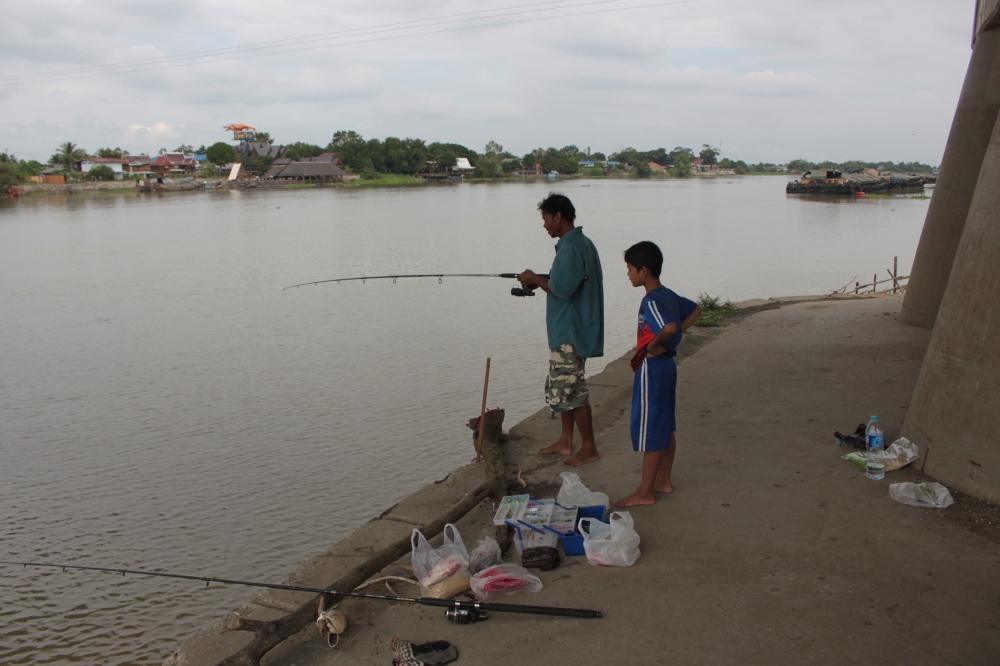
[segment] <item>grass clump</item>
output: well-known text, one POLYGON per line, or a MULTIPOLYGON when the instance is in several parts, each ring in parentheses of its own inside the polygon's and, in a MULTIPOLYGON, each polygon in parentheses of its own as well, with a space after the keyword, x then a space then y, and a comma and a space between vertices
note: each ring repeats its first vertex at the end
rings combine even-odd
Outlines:
POLYGON ((427 183, 422 178, 414 176, 395 174, 364 174, 361 179, 355 180, 345 184, 349 187, 393 187, 423 185, 427 183))
POLYGON ((721 326, 725 319, 738 312, 738 308, 729 300, 722 301, 720 297, 712 296, 706 293, 699 294, 697 302, 702 309, 702 313, 697 323, 698 326, 713 327, 721 326))

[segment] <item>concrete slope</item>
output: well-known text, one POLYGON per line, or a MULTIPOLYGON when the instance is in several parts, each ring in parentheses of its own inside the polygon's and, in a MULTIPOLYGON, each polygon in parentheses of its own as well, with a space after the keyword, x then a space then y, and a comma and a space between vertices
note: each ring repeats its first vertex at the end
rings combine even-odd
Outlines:
MULTIPOLYGON (((655 505, 630 510, 642 539, 642 558, 631 568, 594 567, 581 558, 567 558, 557 570, 541 573, 544 591, 502 598, 497 601, 602 609, 605 619, 585 620, 495 613, 485 622, 461 627, 444 621, 440 610, 412 604, 344 603, 354 623, 338 649, 326 648, 311 627, 269 654, 264 664, 391 664, 390 638, 395 635, 414 642, 446 639, 458 647, 461 663, 486 666, 516 664, 671 664, 872 663, 983 664, 1000 662, 1000 534, 995 507, 964 498, 945 511, 899 505, 888 497, 888 483, 921 478, 918 470, 901 470, 876 483, 841 458, 831 432, 851 430, 871 413, 879 414, 891 442, 899 431, 930 332, 899 323, 900 297, 871 299, 801 303, 758 312, 733 323, 680 366, 676 492, 655 505)), ((603 459, 579 470, 585 483, 616 498, 623 496, 637 484, 640 457, 631 451, 628 433, 628 366, 619 360, 593 380, 601 392, 597 436, 603 459)), ((535 491, 554 494, 561 465, 528 454, 555 436, 557 423, 541 412, 514 429, 511 450, 535 491)), ((459 524, 470 546, 490 520, 490 507, 480 507, 459 524)))

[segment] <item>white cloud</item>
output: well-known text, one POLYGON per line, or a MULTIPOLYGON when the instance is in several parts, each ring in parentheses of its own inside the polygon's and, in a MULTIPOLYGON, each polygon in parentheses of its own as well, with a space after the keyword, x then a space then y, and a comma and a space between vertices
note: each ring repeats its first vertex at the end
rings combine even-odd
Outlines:
POLYGON ((182 130, 185 126, 181 125, 174 126, 163 122, 157 122, 150 126, 138 124, 132 124, 128 126, 127 131, 128 135, 142 138, 165 139, 174 136, 178 130, 182 130))
POLYGON ((134 151, 229 140, 221 126, 236 120, 253 124, 281 140, 325 143, 336 129, 356 129, 369 137, 404 136, 462 143, 477 149, 493 138, 515 152, 570 143, 608 152, 629 144, 639 148, 725 142, 724 154, 749 160, 822 159, 940 159, 969 55, 972 4, 914 0, 904 6, 855 0, 809 4, 794 0, 757 0, 752 3, 711 0, 624 11, 624 3, 567 2, 529 5, 508 0, 487 0, 475 5, 453 0, 346 0, 333 6, 319 0, 247 0, 236 7, 220 0, 186 0, 162 4, 76 0, 38 0, 6 7, 0 37, 0 143, 22 156, 45 159, 59 142, 69 140, 90 148, 115 144, 134 151))

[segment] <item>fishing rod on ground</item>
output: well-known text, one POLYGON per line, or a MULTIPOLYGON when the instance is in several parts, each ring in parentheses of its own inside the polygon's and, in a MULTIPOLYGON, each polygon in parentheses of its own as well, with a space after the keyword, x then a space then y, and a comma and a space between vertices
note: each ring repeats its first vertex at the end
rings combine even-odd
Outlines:
POLYGON ((57 563, 0 561, 0 564, 17 566, 58 568, 64 570, 86 570, 120 574, 124 576, 128 574, 202 581, 208 586, 213 582, 225 584, 314 593, 339 597, 352 597, 385 601, 404 602, 446 608, 445 619, 457 624, 467 624, 487 619, 487 611, 583 618, 603 618, 602 611, 598 610, 498 603, 424 597, 412 597, 351 591, 340 591, 326 588, 236 580, 215 577, 104 567, 61 564, 57 563))
MULTIPOLYGON (((518 278, 518 273, 431 273, 427 274, 408 274, 360 276, 320 280, 286 286, 283 290, 305 286, 317 285, 327 283, 337 283, 353 281, 359 281, 364 282, 368 280, 392 279, 394 284, 398 279, 437 277, 440 285, 444 277, 481 277, 514 279, 518 278)), ((521 297, 534 296, 535 287, 513 287, 510 295, 521 297)), ((539 277, 548 278, 549 274, 539 274, 539 277)))

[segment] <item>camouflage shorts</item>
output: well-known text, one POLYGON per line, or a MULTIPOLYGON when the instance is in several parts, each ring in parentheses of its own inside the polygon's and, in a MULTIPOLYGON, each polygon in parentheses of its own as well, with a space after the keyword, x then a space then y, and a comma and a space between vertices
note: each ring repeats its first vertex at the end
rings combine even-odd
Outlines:
POLYGON ((557 349, 551 351, 549 365, 549 372, 545 383, 546 402, 554 412, 560 412, 572 410, 587 405, 589 397, 589 392, 584 375, 586 359, 576 355, 573 345, 563 344, 557 349))

